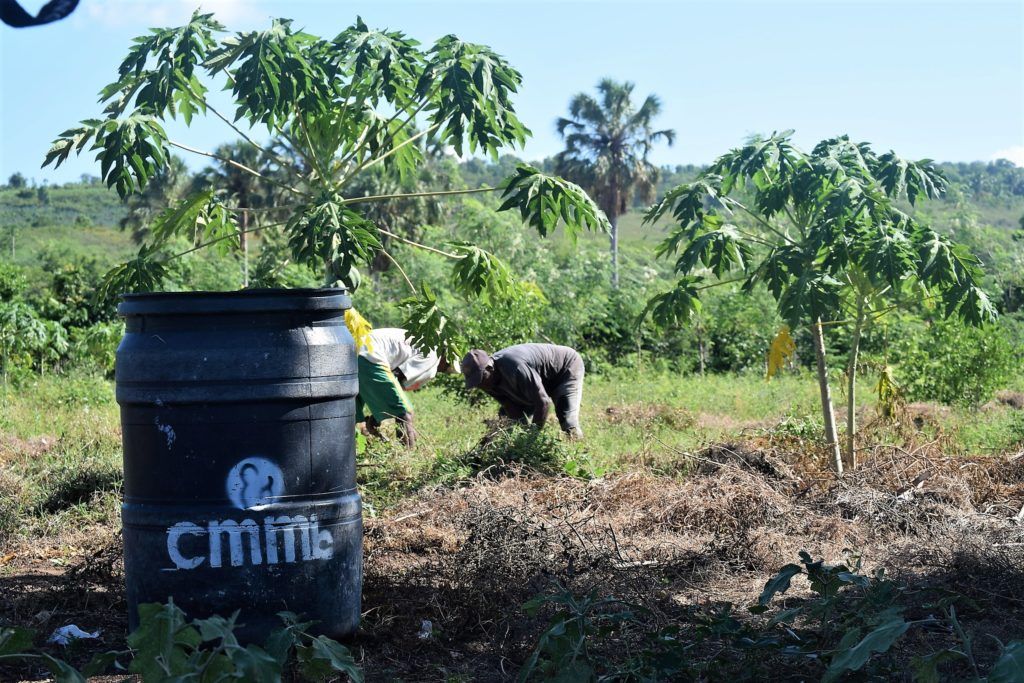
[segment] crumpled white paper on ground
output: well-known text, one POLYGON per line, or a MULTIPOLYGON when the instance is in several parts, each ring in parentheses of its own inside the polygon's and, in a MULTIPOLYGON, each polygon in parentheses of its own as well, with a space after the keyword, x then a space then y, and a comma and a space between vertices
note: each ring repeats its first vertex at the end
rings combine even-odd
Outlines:
POLYGON ((74 624, 69 624, 55 630, 47 642, 66 646, 74 640, 81 639, 92 639, 97 638, 100 634, 99 630, 93 633, 84 631, 74 624))

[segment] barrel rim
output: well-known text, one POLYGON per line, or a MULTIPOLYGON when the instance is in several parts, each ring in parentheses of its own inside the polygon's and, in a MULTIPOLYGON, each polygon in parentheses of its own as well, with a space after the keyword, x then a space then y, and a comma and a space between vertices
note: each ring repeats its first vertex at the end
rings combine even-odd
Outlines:
POLYGON ((340 310, 352 307, 348 290, 344 288, 257 288, 232 291, 207 291, 127 293, 122 295, 117 309, 119 316, 142 315, 182 315, 224 313, 223 314, 286 311, 305 311, 340 310))

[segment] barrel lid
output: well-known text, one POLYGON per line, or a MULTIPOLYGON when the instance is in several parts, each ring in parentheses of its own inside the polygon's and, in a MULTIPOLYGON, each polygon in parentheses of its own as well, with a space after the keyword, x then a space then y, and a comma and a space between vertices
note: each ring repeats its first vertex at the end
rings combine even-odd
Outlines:
POLYGON ((122 301, 118 306, 118 314, 123 317, 143 315, 241 314, 246 313, 319 311, 342 310, 351 308, 351 301, 346 288, 305 288, 301 289, 254 289, 226 292, 207 291, 140 293, 122 295, 122 301))

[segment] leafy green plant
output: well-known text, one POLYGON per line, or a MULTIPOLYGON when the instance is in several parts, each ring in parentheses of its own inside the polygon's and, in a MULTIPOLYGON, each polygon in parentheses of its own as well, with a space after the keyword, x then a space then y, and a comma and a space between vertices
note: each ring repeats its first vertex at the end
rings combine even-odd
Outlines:
POLYGON ((570 446, 552 430, 545 430, 526 425, 513 424, 500 427, 484 439, 480 444, 466 452, 452 457, 439 457, 434 464, 434 471, 442 479, 465 478, 485 471, 492 476, 500 476, 516 466, 522 466, 541 473, 552 474, 561 472, 572 457, 570 446))
POLYGON ((65 662, 48 654, 30 652, 35 636, 33 630, 21 628, 0 628, 0 660, 39 660, 53 673, 56 683, 85 683, 87 677, 98 675, 112 668, 141 676, 145 682, 188 681, 198 683, 232 680, 271 682, 280 681, 289 664, 294 661, 303 680, 315 681, 333 679, 342 673, 355 683, 362 683, 363 674, 346 647, 324 636, 314 636, 308 632, 313 622, 300 622, 294 613, 280 612, 284 626, 271 634, 263 645, 240 645, 235 633, 239 612, 228 618, 217 616, 189 621, 181 610, 171 601, 164 605, 152 603, 139 605, 139 627, 127 637, 128 650, 109 652, 95 656, 86 667, 78 671, 65 662))
POLYGON ((822 680, 828 682, 837 680, 848 673, 863 670, 876 654, 884 653, 914 625, 935 622, 931 618, 914 621, 904 620, 899 602, 901 591, 895 583, 886 579, 880 569, 873 577, 860 574, 860 558, 851 568, 844 564, 828 565, 822 560, 813 560, 808 553, 800 551, 800 564, 787 564, 767 582, 751 612, 758 614, 766 612, 775 596, 788 590, 794 577, 804 576, 816 598, 803 602, 800 606, 784 610, 771 618, 769 625, 790 624, 802 620, 817 624, 817 629, 802 628, 798 637, 782 651, 789 654, 821 659, 827 666, 822 680))
POLYGON ((989 399, 997 388, 1019 367, 1021 353, 1005 329, 1000 324, 974 329, 938 320, 921 329, 908 329, 892 343, 892 358, 896 365, 895 372, 906 395, 911 400, 976 405, 989 399))
POLYGON ((45 348, 48 336, 46 326, 31 306, 20 302, 0 302, 0 372, 6 384, 12 366, 22 363, 31 363, 34 354, 45 348))
POLYGON ((670 628, 649 633, 642 617, 647 611, 614 598, 601 598, 593 591, 583 597, 578 597, 558 584, 554 591, 528 601, 522 608, 528 616, 535 617, 544 609, 553 611, 531 654, 520 670, 518 680, 522 683, 532 680, 550 680, 581 683, 593 681, 654 681, 671 680, 688 671, 687 646, 677 641, 677 629, 670 628), (631 630, 638 630, 643 633, 640 646, 626 650, 608 651, 604 642, 614 635, 631 630))
POLYGON ((559 584, 553 591, 529 601, 523 608, 530 617, 549 612, 549 617, 520 673, 520 680, 603 681, 650 681, 715 678, 733 670, 758 681, 765 677, 751 668, 767 664, 776 677, 782 675, 776 665, 780 660, 793 666, 803 681, 819 675, 825 683, 858 676, 872 680, 897 677, 901 669, 892 653, 895 644, 915 627, 947 628, 958 636, 961 645, 914 658, 911 668, 915 682, 930 683, 940 680, 940 667, 952 661, 968 662, 977 682, 1024 681, 1024 643, 1015 640, 1001 647, 1001 653, 985 677, 973 654, 972 642, 957 619, 954 606, 945 608, 946 621, 930 617, 911 621, 903 617, 904 590, 879 571, 869 576, 861 573, 859 560, 851 566, 826 564, 801 551, 799 564, 787 564, 771 577, 749 612, 763 617, 759 623, 741 617, 730 603, 681 613, 675 625, 659 625, 647 610, 592 592, 581 598, 559 584), (805 578, 812 595, 776 609, 778 596, 787 592, 796 576, 805 578))
MULTIPOLYGON (((343 285, 355 291, 362 279, 358 268, 371 265, 381 254, 405 272, 384 246, 384 237, 452 260, 458 287, 474 295, 498 296, 506 287, 509 272, 496 257, 468 244, 449 250, 421 243, 377 225, 365 205, 420 198, 499 191, 503 200, 499 210, 514 210, 543 237, 562 224, 571 236, 585 230, 608 231, 608 220, 580 187, 521 163, 499 186, 360 195, 360 181, 381 169, 402 178, 414 174, 426 164, 428 145, 496 156, 502 148, 523 144, 530 133, 516 116, 511 100, 521 83, 521 75, 490 48, 445 35, 425 50, 401 32, 372 30, 360 19, 330 40, 295 29, 289 19, 277 19, 267 30, 242 32, 220 39, 225 28, 210 15, 196 12, 184 27, 155 29, 135 41, 119 68, 117 80, 101 90, 105 118, 89 119, 57 137, 43 165, 64 163, 72 152, 95 151, 104 182, 124 198, 142 191, 170 165, 172 148, 214 159, 233 174, 246 174, 275 189, 274 210, 281 220, 247 223, 254 203, 223 176, 211 190, 203 184, 156 216, 136 257, 109 272, 101 294, 158 289, 170 275, 169 260, 259 231, 280 228, 286 235, 291 259, 314 270, 328 286, 343 285), (197 115, 218 117, 258 155, 204 151, 169 137, 164 123, 180 116, 187 126, 197 115), (214 84, 230 91, 235 109, 233 119, 218 111, 206 96, 214 84), (267 130, 272 141, 262 145, 235 124, 241 119, 267 130), (184 250, 173 246, 176 236, 194 243, 184 250)), ((433 346, 452 359, 461 349, 450 318, 425 289, 406 277, 413 299, 405 325, 415 339, 437 339, 433 346)))
POLYGON ((955 316, 974 326, 995 318, 995 310, 980 285, 979 261, 964 248, 910 217, 895 205, 903 197, 913 206, 919 198, 935 198, 944 192, 947 182, 931 161, 909 162, 890 152, 876 155, 866 143, 855 143, 845 136, 820 141, 809 154, 793 146, 789 131, 751 142, 720 157, 694 181, 672 189, 646 213, 646 224, 671 214, 676 225, 656 249, 657 256, 674 257, 679 280, 673 288, 651 298, 644 312, 665 326, 678 325, 701 311, 701 291, 728 283, 742 282, 745 292, 763 284, 775 299, 779 315, 794 329, 809 324, 816 353, 826 439, 831 446, 834 469, 839 473, 855 465, 855 405, 858 356, 863 331, 874 319, 912 302, 939 300, 943 316, 955 316), (847 444, 841 457, 829 385, 822 325, 849 325, 847 444))

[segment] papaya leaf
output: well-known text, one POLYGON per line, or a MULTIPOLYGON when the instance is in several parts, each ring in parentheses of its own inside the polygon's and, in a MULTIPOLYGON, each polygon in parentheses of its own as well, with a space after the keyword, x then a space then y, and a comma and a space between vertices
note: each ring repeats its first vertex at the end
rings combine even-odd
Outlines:
POLYGON ((650 299, 639 317, 640 323, 649 315, 660 326, 668 329, 677 327, 689 321, 692 316, 700 311, 702 306, 696 284, 702 279, 692 276, 686 276, 678 280, 674 288, 666 292, 656 295, 650 299))
POLYGON ((213 197, 214 191, 209 190, 204 192, 198 192, 182 200, 175 205, 170 206, 156 217, 150 227, 150 231, 155 243, 162 244, 172 237, 178 235, 187 235, 191 237, 196 232, 198 220, 207 208, 213 197))
POLYGON ((466 351, 465 341, 457 330, 450 323, 450 318, 439 306, 432 290, 424 283, 418 296, 405 299, 402 304, 407 314, 402 326, 407 330, 409 338, 415 347, 432 350, 452 364, 456 363, 466 351))
POLYGON ((502 181, 502 203, 498 211, 518 209, 522 218, 543 237, 551 235, 561 220, 567 233, 574 241, 583 230, 610 233, 611 227, 606 216, 579 186, 557 177, 544 174, 529 165, 519 164, 516 173, 502 181))
POLYGON ((82 126, 64 131, 53 143, 47 152, 42 167, 44 168, 53 162, 55 169, 66 161, 72 151, 79 154, 88 142, 95 136, 102 121, 98 119, 89 119, 81 122, 82 126))
POLYGON ((992 667, 987 678, 987 683, 1024 683, 1024 641, 1016 640, 1007 643, 998 659, 992 667))
POLYGON ((797 575, 801 574, 803 570, 799 565, 791 564, 787 564, 782 567, 777 574, 766 582, 765 586, 760 595, 757 604, 765 608, 776 594, 785 592, 789 589, 792 578, 797 575))
POLYGON ((910 628, 912 624, 899 617, 894 617, 866 634, 857 644, 850 647, 844 648, 842 643, 833 656, 823 678, 826 683, 836 680, 846 672, 860 670, 875 653, 881 653, 886 651, 910 628))
POLYGON ((160 287, 167 275, 168 270, 166 264, 158 258, 155 248, 145 245, 140 249, 136 258, 114 267, 105 275, 96 295, 98 301, 111 301, 123 293, 154 291, 160 287))
POLYGON ((485 301, 495 300, 508 295, 515 284, 515 279, 507 265, 494 255, 472 244, 465 242, 458 242, 450 245, 455 254, 459 254, 460 258, 454 261, 452 275, 452 285, 456 290, 469 297, 479 296, 485 301))

